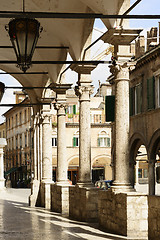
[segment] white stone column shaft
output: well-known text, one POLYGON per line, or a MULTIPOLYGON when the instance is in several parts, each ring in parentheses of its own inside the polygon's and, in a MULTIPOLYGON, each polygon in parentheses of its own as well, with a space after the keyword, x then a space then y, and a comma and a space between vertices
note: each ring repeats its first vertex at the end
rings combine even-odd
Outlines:
POLYGON ((5 147, 6 143, 6 139, 2 138, 0 138, 0 190, 4 189, 5 185, 4 172, 4 163, 3 154, 4 156, 3 148, 5 147))
POLYGON ((120 191, 122 190, 129 191, 130 188, 131 190, 131 186, 129 182, 129 67, 127 63, 117 63, 117 65, 115 66, 111 66, 111 70, 115 75, 115 180, 113 184, 113 189, 120 191))
POLYGON ((84 186, 91 185, 92 180, 91 179, 91 141, 90 122, 90 96, 91 92, 93 89, 90 84, 90 86, 80 86, 77 88, 77 92, 79 96, 80 105, 79 126, 79 177, 78 184, 84 186))
POLYGON ((66 131, 65 114, 65 110, 66 104, 64 103, 58 103, 57 101, 56 105, 57 113, 57 185, 59 182, 59 184, 63 183, 64 184, 68 184, 67 178, 68 179, 67 173, 68 171, 68 165, 66 157, 66 131))
POLYGON ((37 115, 34 119, 34 166, 33 164, 34 168, 33 171, 34 169, 34 179, 37 180, 37 156, 38 158, 37 153, 37 115))
POLYGON ((43 113, 42 116, 42 181, 47 182, 53 181, 52 180, 52 141, 51 143, 52 139, 51 134, 52 134, 51 119, 50 115, 46 113, 43 113))

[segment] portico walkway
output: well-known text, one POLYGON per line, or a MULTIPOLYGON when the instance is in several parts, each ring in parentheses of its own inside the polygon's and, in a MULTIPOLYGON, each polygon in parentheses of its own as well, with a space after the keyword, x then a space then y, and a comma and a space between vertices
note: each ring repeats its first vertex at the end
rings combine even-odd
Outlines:
POLYGON ((99 230, 95 224, 89 224, 82 222, 73 221, 63 217, 59 214, 46 210, 43 208, 32 208, 28 207, 28 197, 30 193, 30 189, 8 189, 4 192, 0 191, 0 240, 9 240, 13 239, 20 240, 43 240, 55 240, 74 240, 81 239, 94 240, 117 239, 115 240, 123 239, 127 239, 127 238, 103 232, 99 230))

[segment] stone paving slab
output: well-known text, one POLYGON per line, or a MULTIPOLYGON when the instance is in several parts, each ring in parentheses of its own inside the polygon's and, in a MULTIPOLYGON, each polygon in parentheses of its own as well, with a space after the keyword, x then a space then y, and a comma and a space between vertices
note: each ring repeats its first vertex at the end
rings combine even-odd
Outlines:
POLYGON ((89 224, 82 222, 73 221, 61 216, 60 214, 46 210, 43 208, 33 208, 29 207, 27 202, 30 191, 29 189, 7 189, 0 193, 0 240, 77 240, 81 239, 92 240, 113 240, 128 239, 124 237, 112 234, 106 233, 98 229, 96 224, 89 224))

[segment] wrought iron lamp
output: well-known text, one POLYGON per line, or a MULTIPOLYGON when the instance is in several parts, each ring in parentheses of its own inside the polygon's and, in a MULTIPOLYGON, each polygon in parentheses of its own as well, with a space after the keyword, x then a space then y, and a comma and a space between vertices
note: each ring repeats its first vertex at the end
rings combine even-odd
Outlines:
POLYGON ((30 69, 33 54, 39 37, 39 35, 42 30, 41 26, 40 28, 40 24, 36 19, 24 18, 17 18, 10 21, 7 29, 17 58, 17 67, 19 67, 24 73, 29 67, 30 69))

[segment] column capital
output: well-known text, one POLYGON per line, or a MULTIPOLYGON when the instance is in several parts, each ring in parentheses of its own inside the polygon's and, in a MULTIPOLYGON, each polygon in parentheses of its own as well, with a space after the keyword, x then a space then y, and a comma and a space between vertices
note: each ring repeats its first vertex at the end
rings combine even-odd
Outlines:
POLYGON ((115 77, 115 81, 125 80, 129 81, 129 71, 134 69, 136 64, 135 60, 134 62, 126 62, 116 61, 116 60, 113 62, 115 63, 109 66, 110 70, 110 71, 115 77))
POLYGON ((82 100, 86 100, 90 101, 90 95, 93 94, 94 90, 94 87, 92 85, 88 86, 82 86, 78 85, 80 86, 75 86, 75 91, 76 95, 80 97, 80 101, 82 100))
POLYGON ((60 110, 65 110, 67 108, 67 104, 64 102, 58 102, 54 103, 54 106, 55 110, 59 111, 60 110))
POLYGON ((41 114, 41 118, 42 124, 49 124, 51 120, 51 114, 46 112, 41 114))

